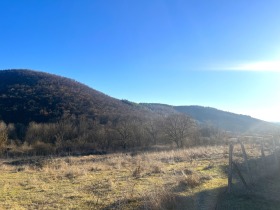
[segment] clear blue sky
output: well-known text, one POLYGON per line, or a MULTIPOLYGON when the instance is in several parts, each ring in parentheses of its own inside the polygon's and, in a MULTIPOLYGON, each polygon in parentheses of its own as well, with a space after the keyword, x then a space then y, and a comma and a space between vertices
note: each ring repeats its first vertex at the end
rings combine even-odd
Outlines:
POLYGON ((86 84, 115 98, 126 99, 137 102, 150 102, 165 103, 173 105, 199 105, 215 107, 227 111, 245 114, 262 119, 272 121, 280 121, 280 1, 275 0, 134 0, 0 0, 0 69, 25 68, 43 71, 68 77, 86 84))

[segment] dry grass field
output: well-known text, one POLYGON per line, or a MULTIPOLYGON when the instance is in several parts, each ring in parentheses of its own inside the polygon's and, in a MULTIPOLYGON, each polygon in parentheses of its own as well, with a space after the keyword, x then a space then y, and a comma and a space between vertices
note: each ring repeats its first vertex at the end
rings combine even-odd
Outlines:
MULTIPOLYGON (((121 154, 95 155, 76 157, 31 157, 12 159, 1 159, 0 166, 0 209, 124 209, 215 209, 219 195, 224 191, 227 184, 227 174, 228 146, 212 146, 187 149, 162 151, 156 152, 145 152, 121 154)), ((257 155, 256 151, 248 149, 248 154, 251 158, 257 155)))

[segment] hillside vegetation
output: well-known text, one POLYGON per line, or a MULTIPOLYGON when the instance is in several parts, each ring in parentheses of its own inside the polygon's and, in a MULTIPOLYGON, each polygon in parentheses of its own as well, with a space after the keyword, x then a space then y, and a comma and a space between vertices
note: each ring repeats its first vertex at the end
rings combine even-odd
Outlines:
POLYGON ((230 135, 227 131, 238 133, 250 130, 277 132, 277 128, 265 122, 246 116, 238 115, 209 108, 190 106, 179 107, 160 104, 139 104, 124 100, 115 99, 78 82, 64 77, 30 70, 1 70, 0 75, 0 152, 14 155, 79 154, 105 153, 109 151, 120 151, 150 149, 157 145, 169 145, 180 148, 202 145, 224 144, 230 135))
MULTIPOLYGON (((5 70, 0 72, 0 137, 2 152, 7 152, 11 155, 27 154, 31 155, 59 154, 102 153, 109 151, 148 148, 158 144, 173 144, 177 147, 193 146, 203 143, 204 140, 200 138, 200 129, 192 118, 186 115, 176 112, 170 112, 160 113, 139 104, 134 103, 127 100, 119 100, 106 95, 87 86, 73 80, 58 76, 46 73, 28 70, 5 70)), ((213 131, 208 134, 207 138, 221 134, 217 131, 213 131)), ((212 142, 208 141, 208 143, 216 143, 220 139, 216 139, 212 142)))
POLYGON ((272 132, 280 128, 275 124, 266 122, 246 115, 237 114, 229 112, 223 111, 213 108, 209 107, 195 106, 172 106, 163 104, 143 103, 140 105, 142 105, 155 112, 160 114, 167 113, 181 113, 186 114, 196 120, 196 122, 203 126, 212 126, 212 127, 235 133, 263 133, 272 132))
POLYGON ((46 73, 28 70, 2 70, 0 73, 0 105, 1 109, 0 114, 0 119, 7 123, 20 123, 27 124, 31 122, 57 122, 64 114, 68 114, 78 116, 84 115, 93 119, 97 118, 101 119, 107 116, 116 114, 120 115, 125 113, 136 112, 140 109, 136 105, 112 98, 87 86, 73 80, 63 77, 46 73))
POLYGON ((250 116, 238 114, 233 113, 219 110, 214 108, 209 107, 193 106, 177 106, 173 108, 182 113, 187 114, 195 119, 200 123, 204 124, 209 123, 221 129, 233 132, 249 133, 253 133, 272 132, 279 127, 275 125, 255 118, 253 118, 250 116))

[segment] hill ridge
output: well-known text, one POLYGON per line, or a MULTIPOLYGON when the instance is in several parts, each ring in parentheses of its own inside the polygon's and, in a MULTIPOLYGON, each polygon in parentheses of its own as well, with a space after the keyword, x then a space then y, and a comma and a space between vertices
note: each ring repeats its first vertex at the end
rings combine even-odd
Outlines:
POLYGON ((43 122, 56 121, 60 119, 64 113, 68 113, 78 115, 83 115, 83 114, 94 117, 101 115, 124 114, 128 111, 138 109, 117 99, 100 92, 72 79, 48 73, 24 69, 11 69, 9 70, 0 70, 0 118, 6 122, 12 122, 28 124, 30 121, 43 122))
POLYGON ((217 128, 228 131, 233 132, 250 132, 272 130, 277 128, 277 125, 258 119, 252 117, 248 115, 239 114, 227 111, 220 110, 216 108, 205 106, 194 105, 178 106, 154 103, 141 103, 142 105, 147 107, 154 111, 161 113, 165 110, 169 110, 170 112, 187 114, 188 115, 197 121, 197 123, 203 126, 206 125, 210 125, 217 128))
POLYGON ((27 69, 8 69, 0 71, 0 119, 7 123, 20 123, 27 124, 33 121, 38 123, 51 122, 57 122, 65 114, 89 117, 98 121, 106 122, 111 116, 126 116, 143 117, 145 116, 154 117, 159 115, 166 116, 173 114, 186 114, 193 118, 201 125, 210 124, 215 127, 225 130, 236 132, 241 132, 251 131, 253 128, 261 130, 262 127, 271 127, 272 124, 251 117, 247 115, 242 115, 216 109, 212 107, 205 107, 196 105, 186 106, 175 106, 159 103, 135 103, 124 99, 120 100, 107 95, 84 84, 73 79, 49 73, 27 69))

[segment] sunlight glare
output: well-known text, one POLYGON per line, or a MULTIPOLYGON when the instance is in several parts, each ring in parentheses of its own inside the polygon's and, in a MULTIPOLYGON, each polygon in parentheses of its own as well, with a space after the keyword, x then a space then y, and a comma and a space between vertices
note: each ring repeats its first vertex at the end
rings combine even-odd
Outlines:
POLYGON ((255 62, 252 62, 240 64, 236 66, 228 68, 228 70, 248 71, 265 71, 280 72, 280 61, 259 61, 255 62))

